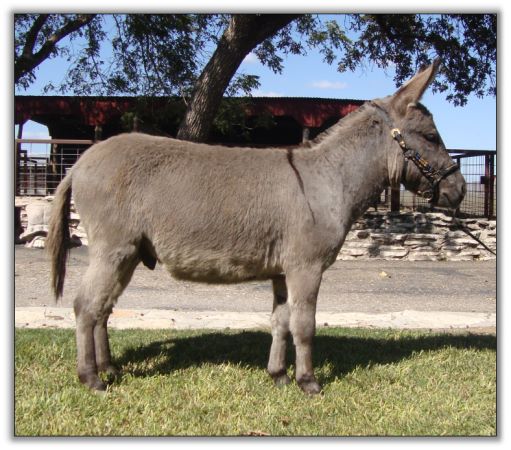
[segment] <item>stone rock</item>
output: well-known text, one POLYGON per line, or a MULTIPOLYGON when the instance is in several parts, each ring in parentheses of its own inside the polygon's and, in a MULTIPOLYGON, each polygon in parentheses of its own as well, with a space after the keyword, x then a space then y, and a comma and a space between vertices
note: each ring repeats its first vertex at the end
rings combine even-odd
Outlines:
POLYGON ((20 240, 23 242, 28 242, 33 240, 37 236, 46 236, 48 231, 48 223, 52 205, 44 201, 37 201, 26 206, 27 222, 27 229, 20 236, 20 240))
POLYGON ((464 249, 458 254, 461 256, 469 256, 476 257, 480 256, 481 252, 477 249, 464 249))
POLYGON ((404 243, 404 245, 408 247, 415 248, 426 246, 429 246, 429 242, 431 241, 416 240, 412 239, 407 239, 404 243))
POLYGON ((379 256, 381 257, 388 258, 386 257, 395 258, 402 258, 409 254, 409 250, 406 248, 395 246, 381 246, 379 250, 379 256))
POLYGON ((457 231, 448 231, 445 235, 445 237, 450 239, 457 238, 462 238, 468 236, 464 232, 460 230, 455 230, 457 231))
POLYGON ((463 255, 457 254, 459 255, 454 255, 449 257, 449 260, 452 261, 472 261, 474 258, 471 256, 467 255, 463 255))
POLYGON ((429 233, 416 233, 412 235, 409 235, 410 238, 415 240, 419 240, 436 241, 439 237, 438 235, 429 233))
POLYGON ((442 250, 448 252, 456 252, 456 253, 462 250, 465 247, 462 245, 446 245, 442 247, 442 250))
POLYGON ((452 244, 457 245, 461 245, 471 247, 476 247, 479 245, 477 241, 471 238, 467 237, 468 238, 457 238, 450 241, 452 244))
POLYGON ((466 228, 472 231, 479 231, 480 229, 480 227, 478 223, 471 223, 466 225, 466 228))
POLYGON ((25 247, 30 248, 37 248, 41 249, 45 247, 45 242, 46 238, 47 237, 39 235, 35 235, 32 240, 26 242, 25 247))
POLYGON ((70 247, 78 247, 82 245, 84 245, 83 242, 84 239, 87 243, 88 245, 88 240, 85 238, 81 238, 74 234, 72 234, 69 242, 70 247))
POLYGON ((356 238, 361 239, 365 239, 370 236, 368 235, 370 234, 368 230, 356 230, 354 234, 356 238))
POLYGON ((413 261, 437 261, 442 258, 436 253, 432 254, 418 253, 414 252, 409 254, 408 259, 408 260, 413 261))
POLYGON ((414 219, 416 223, 426 223, 427 221, 427 216, 423 213, 415 213, 414 215, 414 219))
POLYGON ((356 256, 361 256, 367 254, 367 252, 365 249, 361 248, 344 248, 340 251, 343 255, 356 256))
POLYGON ((385 245, 386 244, 390 244, 392 241, 392 235, 389 233, 372 233, 371 235, 371 239, 375 242, 385 245))
POLYGON ((452 258, 458 255, 459 255, 460 251, 452 250, 442 250, 441 255, 445 258, 449 260, 453 260, 452 258))
POLYGON ((429 213, 425 213, 425 215, 428 219, 433 220, 437 220, 437 219, 445 221, 451 221, 452 219, 452 217, 445 214, 441 212, 427 212, 429 213))
POLYGON ((346 241, 343 246, 343 248, 363 248, 367 249, 368 248, 375 247, 376 244, 373 242, 353 240, 351 241, 346 241))
POLYGON ((428 246, 426 247, 420 247, 412 250, 409 252, 415 254, 432 255, 437 255, 438 253, 437 249, 436 249, 432 247, 428 246))

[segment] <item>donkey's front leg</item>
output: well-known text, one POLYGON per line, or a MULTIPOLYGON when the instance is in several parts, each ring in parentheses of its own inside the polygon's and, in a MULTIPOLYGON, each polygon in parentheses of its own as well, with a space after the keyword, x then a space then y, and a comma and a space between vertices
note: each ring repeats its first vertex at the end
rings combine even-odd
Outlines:
POLYGON ((272 343, 270 351, 270 355, 267 370, 277 386, 288 384, 290 380, 286 370, 286 343, 289 332, 289 307, 287 302, 288 296, 285 278, 282 274, 272 280, 274 297, 273 304, 273 311, 271 319, 272 333, 272 343))
POLYGON ((301 270, 296 270, 286 275, 287 288, 289 292, 290 324, 290 329, 296 350, 296 380, 303 391, 309 394, 316 394, 321 391, 321 387, 317 382, 314 373, 312 361, 312 343, 315 332, 315 318, 317 297, 322 276, 322 271, 318 268, 313 268, 309 267, 301 270))

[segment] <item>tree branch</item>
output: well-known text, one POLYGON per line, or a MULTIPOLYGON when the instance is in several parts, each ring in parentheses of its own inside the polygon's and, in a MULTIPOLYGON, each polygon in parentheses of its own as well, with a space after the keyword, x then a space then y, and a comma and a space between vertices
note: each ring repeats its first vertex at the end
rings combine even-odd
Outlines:
POLYGON ((23 56, 28 57, 32 55, 36 40, 39 33, 43 26, 46 22, 49 16, 48 14, 40 14, 35 20, 27 34, 24 47, 22 53, 23 56))
POLYGON ((37 37, 49 15, 39 15, 34 22, 27 36, 26 44, 25 44, 22 55, 15 61, 15 83, 26 74, 30 72, 50 56, 49 55, 56 49, 57 43, 70 34, 91 22, 96 14, 77 15, 76 19, 70 21, 47 38, 39 50, 35 54, 33 51, 37 37))

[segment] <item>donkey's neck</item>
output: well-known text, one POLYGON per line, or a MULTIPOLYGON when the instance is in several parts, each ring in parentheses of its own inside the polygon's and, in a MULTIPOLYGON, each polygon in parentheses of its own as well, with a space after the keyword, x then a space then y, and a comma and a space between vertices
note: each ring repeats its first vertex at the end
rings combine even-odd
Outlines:
POLYGON ((387 125, 383 123, 377 112, 368 106, 364 106, 336 124, 315 142, 311 146, 311 151, 315 154, 316 168, 321 174, 324 183, 328 183, 330 191, 333 197, 331 200, 340 220, 350 226, 353 221, 358 217, 370 206, 376 203, 379 195, 389 182, 385 132, 387 132, 387 125))

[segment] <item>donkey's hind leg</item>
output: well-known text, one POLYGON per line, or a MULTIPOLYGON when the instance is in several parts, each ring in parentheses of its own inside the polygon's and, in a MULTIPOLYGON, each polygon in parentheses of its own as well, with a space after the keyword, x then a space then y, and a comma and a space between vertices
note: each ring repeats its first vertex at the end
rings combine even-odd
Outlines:
POLYGON ((106 371, 114 374, 115 370, 112 364, 107 331, 107 324, 108 318, 116 301, 130 280, 133 272, 138 262, 136 247, 130 245, 120 249, 98 252, 91 249, 90 263, 74 302, 74 307, 76 318, 77 364, 78 377, 82 383, 95 390, 105 390, 106 386, 98 376, 98 371, 106 371))
MULTIPOLYGON (((98 372, 104 372, 111 376, 115 377, 119 373, 117 369, 112 363, 107 327, 108 319, 111 313, 111 309, 106 311, 105 312, 104 317, 96 323, 93 331, 95 348, 95 358, 98 372)), ((106 303, 114 303, 115 301, 110 300, 106 303)))

